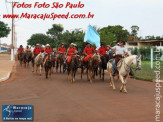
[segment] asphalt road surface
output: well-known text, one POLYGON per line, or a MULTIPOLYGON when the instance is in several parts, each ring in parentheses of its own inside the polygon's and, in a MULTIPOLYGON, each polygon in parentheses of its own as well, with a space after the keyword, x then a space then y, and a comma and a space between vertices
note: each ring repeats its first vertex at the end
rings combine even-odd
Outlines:
POLYGON ((34 122, 155 122, 155 96, 154 98, 155 91, 155 84, 151 82, 142 81, 131 79, 128 80, 127 88, 128 92, 127 94, 119 92, 119 88, 122 82, 118 81, 115 81, 116 89, 114 92, 109 86, 109 78, 107 75, 104 82, 97 77, 91 85, 86 79, 86 74, 83 80, 80 80, 80 76, 79 71, 76 77, 76 83, 72 84, 67 80, 67 74, 60 73, 56 73, 52 74, 51 78, 45 79, 44 73, 40 76, 31 72, 32 70, 29 66, 29 68, 20 67, 17 63, 14 67, 12 75, 10 79, 0 84, 0 106, 5 104, 20 105, 34 105, 34 122))

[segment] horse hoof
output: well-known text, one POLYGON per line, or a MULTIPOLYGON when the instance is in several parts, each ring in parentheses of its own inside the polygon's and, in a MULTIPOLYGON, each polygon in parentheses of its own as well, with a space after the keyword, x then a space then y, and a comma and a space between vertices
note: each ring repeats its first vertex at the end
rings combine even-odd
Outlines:
POLYGON ((125 93, 127 93, 127 90, 122 91, 125 93))
POLYGON ((73 83, 73 80, 71 80, 71 83, 73 83))

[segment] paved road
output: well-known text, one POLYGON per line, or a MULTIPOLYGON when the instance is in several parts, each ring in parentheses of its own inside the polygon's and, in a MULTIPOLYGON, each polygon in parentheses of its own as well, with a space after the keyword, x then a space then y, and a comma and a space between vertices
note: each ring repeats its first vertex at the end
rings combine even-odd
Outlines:
POLYGON ((141 81, 132 79, 129 80, 127 87, 129 94, 120 93, 119 90, 120 82, 116 81, 117 90, 113 91, 109 86, 108 81, 109 77, 106 77, 105 82, 99 80, 99 78, 93 81, 92 86, 86 79, 86 75, 82 82, 79 78, 79 74, 77 75, 77 79, 75 85, 68 82, 66 78, 66 74, 54 73, 50 79, 46 80, 44 75, 40 76, 31 72, 31 68, 25 68, 18 65, 14 67, 14 72, 9 80, 2 83, 0 83, 0 106, 4 104, 30 104, 34 105, 34 122, 153 122, 155 117, 154 100, 154 83, 141 81))

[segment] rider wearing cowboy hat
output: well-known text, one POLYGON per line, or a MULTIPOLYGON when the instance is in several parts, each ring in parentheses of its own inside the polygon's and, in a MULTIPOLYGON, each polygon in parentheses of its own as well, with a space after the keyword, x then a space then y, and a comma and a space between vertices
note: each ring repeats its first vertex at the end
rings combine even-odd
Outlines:
POLYGON ((118 45, 113 47, 112 48, 109 44, 108 46, 115 54, 115 58, 113 62, 112 69, 112 75, 115 76, 115 72, 117 64, 122 57, 126 55, 128 55, 127 49, 124 47, 124 43, 125 42, 121 41, 119 43, 119 47, 118 45))
POLYGON ((45 54, 49 54, 53 51, 52 50, 49 44, 46 44, 45 51, 44 49, 45 53, 45 54))
POLYGON ((34 57, 36 57, 41 51, 39 47, 41 45, 37 44, 36 45, 36 46, 33 51, 34 57))
MULTIPOLYGON (((70 60, 68 60, 68 64, 69 62, 70 61, 71 61, 71 56, 75 55, 77 53, 77 49, 75 47, 74 43, 71 43, 69 48, 67 50, 66 56, 67 56, 66 60, 69 59, 70 59, 70 60)), ((64 61, 64 63, 65 63, 65 62, 64 61)))
POLYGON ((95 49, 91 46, 91 44, 87 42, 86 48, 85 46, 83 53, 85 53, 83 54, 87 56, 91 54, 95 53, 95 49))

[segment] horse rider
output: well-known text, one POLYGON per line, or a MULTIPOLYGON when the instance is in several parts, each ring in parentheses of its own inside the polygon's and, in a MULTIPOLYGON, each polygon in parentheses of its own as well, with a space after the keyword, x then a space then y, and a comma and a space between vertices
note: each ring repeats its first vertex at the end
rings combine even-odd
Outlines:
POLYGON ((112 65, 112 76, 115 76, 116 68, 117 64, 121 58, 122 59, 124 56, 128 55, 127 49, 124 47, 124 41, 120 41, 119 44, 119 46, 117 45, 113 47, 112 48, 109 44, 108 46, 115 54, 115 58, 112 65))
POLYGON ((56 57, 60 58, 61 56, 61 54, 63 54, 65 58, 66 49, 64 45, 64 43, 62 43, 60 47, 59 46, 58 51, 59 55, 56 57))
POLYGON ((71 57, 75 55, 77 53, 77 49, 75 48, 75 44, 73 43, 71 43, 69 49, 68 47, 66 55, 67 59, 66 57, 67 63, 70 63, 71 61, 71 57))
POLYGON ((85 55, 83 59, 82 58, 82 62, 84 59, 84 62, 86 62, 94 55, 92 54, 96 52, 94 48, 92 47, 90 43, 87 42, 87 44, 85 48, 84 49, 83 54, 85 55))
POLYGON ((33 56, 34 59, 41 51, 40 48, 40 44, 36 44, 36 46, 33 51, 34 58, 33 56))
POLYGON ((21 44, 17 51, 17 56, 19 61, 19 55, 18 57, 19 53, 24 53, 24 49, 22 45, 21 44))
POLYGON ((44 50, 45 55, 43 60, 45 63, 47 55, 52 53, 52 50, 49 44, 46 44, 46 46, 44 50))
POLYGON ((99 53, 101 57, 105 55, 106 55, 106 52, 110 49, 108 49, 106 45, 105 47, 105 45, 102 41, 101 46, 98 50, 98 54, 99 53))

